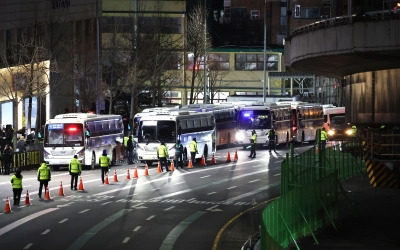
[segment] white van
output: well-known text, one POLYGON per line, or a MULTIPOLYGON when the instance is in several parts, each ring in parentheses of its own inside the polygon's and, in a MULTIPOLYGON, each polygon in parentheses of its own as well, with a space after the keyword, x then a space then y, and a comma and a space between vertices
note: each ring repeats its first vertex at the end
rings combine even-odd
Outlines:
POLYGON ((345 116, 345 107, 338 107, 334 106, 331 104, 327 105, 323 105, 324 123, 323 125, 326 131, 329 131, 332 118, 336 116, 345 116))

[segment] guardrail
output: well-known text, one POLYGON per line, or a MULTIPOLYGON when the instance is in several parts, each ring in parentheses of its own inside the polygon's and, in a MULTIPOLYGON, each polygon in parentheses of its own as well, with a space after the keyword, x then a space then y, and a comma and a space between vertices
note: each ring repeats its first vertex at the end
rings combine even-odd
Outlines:
POLYGON ((344 180, 357 174, 365 174, 365 166, 361 154, 357 154, 359 150, 347 151, 347 144, 351 144, 353 148, 359 144, 354 141, 344 142, 339 146, 326 148, 325 150, 321 150, 320 142, 307 151, 298 155, 294 155, 294 148, 291 144, 291 150, 282 163, 281 180, 281 196, 266 207, 262 214, 261 229, 261 249, 285 249, 292 243, 299 249, 296 243, 296 239, 311 234, 318 245, 317 239, 313 232, 323 226, 330 224, 335 228, 335 219, 337 215, 337 201, 339 192, 346 196, 340 183, 340 180, 344 180))

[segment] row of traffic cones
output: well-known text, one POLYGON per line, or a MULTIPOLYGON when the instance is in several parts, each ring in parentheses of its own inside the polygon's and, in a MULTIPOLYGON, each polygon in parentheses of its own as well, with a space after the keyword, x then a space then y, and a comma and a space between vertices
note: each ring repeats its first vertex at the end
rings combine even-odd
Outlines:
MULTIPOLYGON (((228 150, 227 160, 225 161, 228 162, 226 163, 231 162, 231 160, 230 151, 228 150)), ((238 160, 238 156, 237 149, 235 150, 234 161, 237 161, 238 160)))

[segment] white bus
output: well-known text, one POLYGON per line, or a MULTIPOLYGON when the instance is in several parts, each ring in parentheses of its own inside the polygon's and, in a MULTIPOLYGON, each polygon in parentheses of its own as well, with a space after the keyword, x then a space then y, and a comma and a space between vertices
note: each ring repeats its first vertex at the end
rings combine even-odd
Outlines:
POLYGON ((255 130, 257 137, 257 144, 262 145, 266 144, 268 140, 268 133, 273 126, 276 133, 277 133, 276 144, 285 143, 289 142, 290 128, 290 105, 279 105, 272 103, 260 103, 243 107, 239 107, 237 115, 237 122, 236 143, 244 148, 249 145, 253 130, 255 130))
POLYGON ((318 103, 296 102, 291 102, 292 109, 291 114, 291 135, 293 141, 301 142, 302 145, 305 142, 315 141, 317 129, 321 129, 323 126, 323 105, 318 103))
POLYGON ((336 116, 345 116, 345 107, 338 107, 331 105, 333 104, 329 104, 327 105, 323 105, 324 125, 324 127, 327 132, 330 130, 330 126, 332 118, 336 116))
POLYGON ((190 104, 182 107, 179 109, 183 110, 199 112, 210 112, 214 114, 216 126, 216 147, 224 147, 222 146, 230 147, 234 142, 234 137, 236 130, 236 113, 237 109, 232 105, 221 103, 219 104, 190 104))
POLYGON ((154 115, 143 116, 140 121, 136 134, 137 146, 137 152, 138 160, 149 165, 157 161, 157 149, 162 141, 164 142, 169 152, 170 159, 173 159, 175 152, 174 147, 177 139, 180 139, 184 149, 183 157, 186 162, 190 154, 189 144, 192 140, 192 138, 196 138, 198 149, 198 154, 196 154, 196 159, 201 159, 203 154, 206 158, 211 156, 216 149, 215 136, 215 121, 214 114, 210 112, 198 113, 199 112, 177 111, 172 111, 168 114, 158 114, 154 111, 154 115))
POLYGON ((67 166, 70 162, 74 155, 78 155, 78 160, 85 166, 90 166, 92 169, 98 163, 98 159, 105 149, 114 162, 115 157, 113 153, 115 146, 117 142, 123 143, 124 129, 122 118, 120 115, 99 115, 87 113, 68 113, 55 116, 55 118, 48 120, 45 126, 44 137, 44 159, 53 169, 57 169, 62 166, 67 166))

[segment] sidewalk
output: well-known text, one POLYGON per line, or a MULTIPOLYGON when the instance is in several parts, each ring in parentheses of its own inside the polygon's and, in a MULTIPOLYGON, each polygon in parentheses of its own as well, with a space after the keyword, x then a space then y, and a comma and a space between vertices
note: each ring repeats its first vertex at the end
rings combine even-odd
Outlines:
MULTIPOLYGON (((320 244, 316 244, 311 236, 297 240, 298 247, 304 250, 325 249, 331 250, 344 249, 381 250, 400 250, 400 189, 375 188, 370 185, 367 177, 356 176, 347 180, 342 183, 344 189, 352 206, 346 200, 343 195, 339 195, 338 212, 338 217, 335 223, 337 231, 330 225, 317 231, 315 235, 320 244)), ((261 204, 253 209, 242 214, 227 228, 221 237, 221 241, 218 250, 240 249, 245 245, 245 250, 251 249, 256 250, 260 249, 258 238, 259 226, 261 222, 261 215, 262 211, 269 203, 261 204), (251 247, 247 243, 251 239, 251 247)), ((294 244, 288 249, 297 249, 294 244)))

